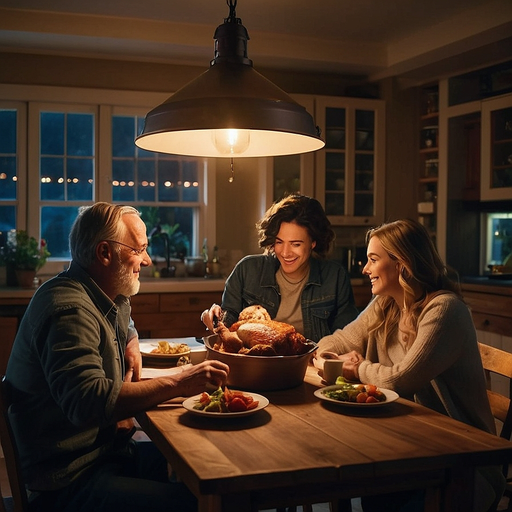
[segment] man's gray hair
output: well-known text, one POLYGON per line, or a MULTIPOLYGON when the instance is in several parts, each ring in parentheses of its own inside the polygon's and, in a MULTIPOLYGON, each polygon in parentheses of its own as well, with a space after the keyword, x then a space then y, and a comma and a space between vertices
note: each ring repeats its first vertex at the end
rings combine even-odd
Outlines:
POLYGON ((121 217, 126 214, 134 214, 140 216, 140 212, 132 206, 120 205, 115 205, 104 202, 98 202, 91 206, 80 207, 78 215, 72 227, 69 237, 69 243, 72 259, 83 268, 88 268, 92 265, 96 258, 96 248, 99 242, 106 240, 118 240, 121 234, 122 226, 120 223, 121 217))

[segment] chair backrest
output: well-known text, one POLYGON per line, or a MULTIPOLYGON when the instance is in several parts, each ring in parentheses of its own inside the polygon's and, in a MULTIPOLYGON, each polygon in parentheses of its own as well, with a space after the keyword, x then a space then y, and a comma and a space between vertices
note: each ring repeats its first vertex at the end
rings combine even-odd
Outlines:
POLYGON ((510 440, 512 432, 512 402, 510 398, 512 395, 512 354, 499 349, 479 342, 478 344, 483 365, 486 375, 489 400, 493 416, 503 424, 499 433, 500 437, 510 440), (495 391, 491 390, 491 373, 500 375, 508 379, 509 393, 508 397, 495 391))
POLYGON ((0 439, 4 455, 9 482, 14 503, 14 512, 28 512, 28 500, 27 493, 24 486, 20 468, 18 452, 9 419, 8 412, 10 401, 6 383, 4 376, 0 376, 0 439))

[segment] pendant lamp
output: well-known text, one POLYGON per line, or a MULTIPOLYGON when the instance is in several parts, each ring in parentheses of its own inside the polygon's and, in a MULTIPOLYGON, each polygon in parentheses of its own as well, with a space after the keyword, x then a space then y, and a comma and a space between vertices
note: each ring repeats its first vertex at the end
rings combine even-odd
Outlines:
POLYGON ((248 32, 236 15, 236 0, 227 0, 230 10, 229 15, 214 33, 215 45, 214 57, 208 70, 180 89, 163 103, 152 110, 146 116, 143 131, 134 141, 137 146, 148 151, 202 157, 222 157, 229 158, 274 156, 304 153, 321 149, 324 144, 310 114, 287 94, 255 70, 247 56, 248 32))

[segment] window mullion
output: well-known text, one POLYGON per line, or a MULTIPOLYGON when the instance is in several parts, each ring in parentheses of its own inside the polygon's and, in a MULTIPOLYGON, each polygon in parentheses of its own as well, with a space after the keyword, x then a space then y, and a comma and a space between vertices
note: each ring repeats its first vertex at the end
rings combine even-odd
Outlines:
POLYGON ((95 163, 97 167, 95 175, 96 179, 95 186, 96 201, 112 202, 112 130, 111 126, 112 118, 112 107, 108 105, 100 105, 98 114, 96 135, 95 140, 97 149, 95 163))
POLYGON ((27 205, 26 211, 27 215, 27 223, 19 222, 18 227, 23 229, 23 225, 33 236, 39 237, 40 225, 40 184, 40 118, 39 116, 41 107, 41 103, 29 102, 28 106, 27 169, 26 189, 27 205), (27 186, 30 181, 31 187, 27 186))

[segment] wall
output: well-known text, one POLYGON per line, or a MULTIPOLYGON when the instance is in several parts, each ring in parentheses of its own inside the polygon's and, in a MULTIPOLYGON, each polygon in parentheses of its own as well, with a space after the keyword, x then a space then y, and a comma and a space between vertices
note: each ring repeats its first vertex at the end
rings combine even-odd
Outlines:
POLYGON ((259 160, 251 158, 247 159, 243 158, 234 161, 234 181, 229 183, 231 172, 229 159, 218 159, 216 166, 216 221, 217 243, 219 250, 219 256, 223 270, 228 273, 242 256, 261 252, 258 246, 255 225, 261 215, 263 191, 261 175, 259 171, 259 160))
MULTIPOLYGON (((92 58, 80 58, 0 52, 0 83, 130 90, 172 93, 207 69, 184 66, 92 58)), ((259 167, 261 162, 257 159, 241 159, 235 162, 235 180, 229 184, 230 169, 228 160, 219 159, 216 164, 217 169, 216 191, 217 231, 216 241, 219 248, 219 255, 228 269, 244 254, 259 252, 256 237, 255 224, 268 205, 262 203, 264 185, 259 167)), ((411 190, 414 179, 411 168, 417 142, 414 138, 418 131, 413 123, 417 113, 416 99, 411 89, 402 91, 395 79, 388 79, 380 85, 382 99, 386 100, 387 145, 386 154, 386 219, 390 220, 414 214, 415 197, 403 194, 403 190, 411 190)), ((304 73, 295 73, 258 69, 264 75, 289 93, 328 95, 376 96, 379 86, 362 82, 360 77, 304 73)), ((344 245, 364 245, 365 228, 338 227, 337 231, 338 239, 344 245)))
POLYGON ((391 221, 403 218, 417 218, 417 207, 419 155, 419 96, 417 88, 403 88, 397 78, 389 78, 380 83, 381 96, 386 102, 386 175, 385 198, 385 221, 391 221))
MULTIPOLYGON (((113 89, 122 89, 142 91, 167 92, 172 93, 207 70, 209 63, 205 62, 205 68, 180 65, 107 59, 26 54, 18 53, 0 52, 0 83, 13 84, 48 85, 113 89)), ((254 63, 255 69, 289 93, 319 94, 328 95, 345 95, 349 91, 357 90, 357 86, 362 83, 362 77, 349 77, 332 74, 296 73, 261 69, 254 63)), ((363 83, 365 95, 369 92, 375 94, 375 89, 363 83)))

